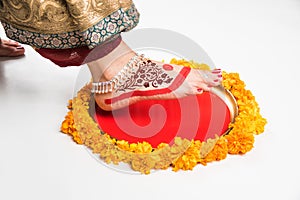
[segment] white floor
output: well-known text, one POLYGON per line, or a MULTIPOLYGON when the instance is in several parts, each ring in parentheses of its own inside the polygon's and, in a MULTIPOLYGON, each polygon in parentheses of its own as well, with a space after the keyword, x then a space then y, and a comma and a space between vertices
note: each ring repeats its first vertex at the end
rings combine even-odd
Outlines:
MULTIPOLYGON (((261 107, 262 113, 268 120, 265 133, 256 137, 254 150, 243 156, 230 156, 224 161, 212 163, 205 167, 200 165, 192 171, 183 172, 161 171, 148 176, 123 174, 107 168, 91 157, 83 147, 73 143, 69 137, 59 132, 61 122, 67 112, 66 105, 68 99, 72 98, 74 85, 80 68, 73 67, 62 69, 41 57, 26 45, 26 56, 18 59, 0 59, 0 187, 0 199, 10 200, 29 199, 34 200, 125 199, 202 199, 238 199, 249 200, 257 199, 300 200, 300 155, 299 107, 300 63, 300 0, 227 0, 169 1, 153 0, 151 1, 136 1, 136 5, 142 15, 138 28, 165 28, 184 34, 202 46, 217 66, 229 72, 238 72, 256 97, 261 107)), ((5 35, 1 29, 0 36, 5 35)))

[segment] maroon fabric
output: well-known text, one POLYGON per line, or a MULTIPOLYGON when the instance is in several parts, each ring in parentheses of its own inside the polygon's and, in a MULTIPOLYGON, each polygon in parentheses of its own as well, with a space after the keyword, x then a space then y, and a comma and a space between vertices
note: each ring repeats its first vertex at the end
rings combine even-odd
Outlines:
POLYGON ((57 65, 61 67, 75 66, 79 66, 86 63, 96 60, 105 56, 114 50, 120 43, 122 39, 121 36, 117 37, 117 38, 105 43, 98 46, 92 49, 90 49, 86 46, 74 48, 64 49, 52 49, 44 48, 36 49, 37 52, 42 56, 50 60, 57 65))

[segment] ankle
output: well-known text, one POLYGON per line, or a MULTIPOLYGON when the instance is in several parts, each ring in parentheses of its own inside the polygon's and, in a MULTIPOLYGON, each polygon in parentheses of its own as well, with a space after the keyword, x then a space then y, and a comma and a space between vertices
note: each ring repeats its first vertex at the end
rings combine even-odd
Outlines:
POLYGON ((102 79, 106 80, 110 80, 120 72, 136 54, 136 53, 132 51, 120 56, 113 61, 106 69, 103 73, 102 78, 102 79))
POLYGON ((107 81, 112 79, 128 62, 136 53, 130 48, 122 41, 119 46, 115 48, 112 52, 102 58, 99 59, 94 61, 87 64, 90 70, 94 82, 103 81, 107 81))

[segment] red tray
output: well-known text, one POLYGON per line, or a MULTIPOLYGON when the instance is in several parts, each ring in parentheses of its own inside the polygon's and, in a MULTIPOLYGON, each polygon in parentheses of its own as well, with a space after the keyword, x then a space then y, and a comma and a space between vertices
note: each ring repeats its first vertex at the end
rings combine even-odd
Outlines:
POLYGON ((172 144, 175 137, 205 141, 209 138, 215 138, 216 135, 221 136, 227 132, 229 123, 234 121, 237 111, 236 101, 230 92, 221 87, 216 87, 210 92, 205 92, 201 95, 184 97, 186 98, 167 100, 152 100, 142 101, 124 108, 116 110, 111 112, 105 111, 96 106, 94 118, 102 131, 119 140, 125 140, 130 143, 134 143, 146 141, 154 147, 162 143, 172 144))

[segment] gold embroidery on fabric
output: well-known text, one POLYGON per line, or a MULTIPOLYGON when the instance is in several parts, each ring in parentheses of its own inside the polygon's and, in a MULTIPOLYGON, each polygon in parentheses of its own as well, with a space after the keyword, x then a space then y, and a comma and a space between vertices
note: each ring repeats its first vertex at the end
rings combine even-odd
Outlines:
POLYGON ((81 32, 96 24, 98 22, 107 16, 121 8, 125 11, 129 9, 132 3, 132 0, 0 0, 0 20, 13 25, 14 27, 33 32, 51 34, 75 31, 77 30, 81 32))

